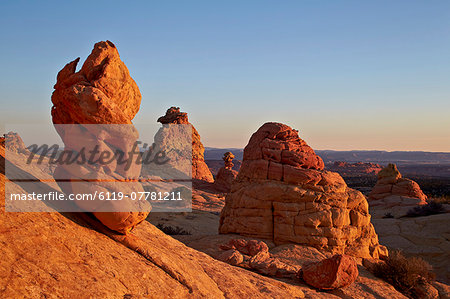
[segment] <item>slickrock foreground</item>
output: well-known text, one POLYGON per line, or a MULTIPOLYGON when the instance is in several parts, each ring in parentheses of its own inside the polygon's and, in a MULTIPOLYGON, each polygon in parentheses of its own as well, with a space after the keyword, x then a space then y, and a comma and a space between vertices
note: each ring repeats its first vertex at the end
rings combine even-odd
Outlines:
POLYGON ((233 233, 272 240, 277 244, 292 243, 311 246, 334 253, 339 253, 357 257, 377 257, 387 255, 387 249, 378 243, 378 238, 371 223, 367 200, 360 192, 349 188, 339 174, 323 170, 324 166, 322 159, 299 137, 297 131, 282 123, 266 123, 253 135, 245 148, 242 166, 229 194, 227 195, 225 206, 221 214, 219 232, 223 234, 233 233))
POLYGON ((301 267, 290 265, 286 263, 282 262, 275 258, 270 254, 268 246, 264 242, 256 240, 235 239, 231 239, 228 243, 220 245, 220 249, 226 250, 219 255, 218 259, 235 266, 238 266, 252 270, 262 274, 273 277, 282 277, 296 279, 299 271, 301 267))
POLYGON ((200 140, 200 136, 198 132, 193 125, 189 122, 187 113, 183 112, 180 112, 180 108, 176 107, 172 107, 167 110, 165 115, 160 117, 157 121, 163 124, 187 124, 191 125, 192 129, 192 177, 194 180, 203 181, 211 183, 214 182, 214 178, 204 160, 204 147, 200 140))
POLYGON ((232 161, 236 157, 230 152, 226 152, 223 157, 224 163, 224 167, 220 168, 216 176, 215 180, 214 185, 217 190, 225 192, 229 192, 231 190, 231 186, 238 173, 238 172, 232 169, 234 165, 232 161))
POLYGON ((375 227, 381 242, 391 250, 400 250, 407 255, 418 256, 429 262, 433 266, 433 270, 437 275, 438 280, 446 283, 450 283, 450 237, 450 213, 434 215, 423 217, 408 218, 404 217, 399 219, 391 218, 377 218, 371 219, 375 227))
MULTIPOLYGON (((5 158, 4 138, 0 138, 0 242, 2 246, 2 257, 0 261, 0 290, 2 298, 77 298, 81 297, 98 298, 265 298, 304 298, 304 293, 300 287, 266 277, 222 263, 205 254, 190 248, 162 232, 146 221, 137 226, 131 234, 123 235, 106 230, 98 221, 84 213, 37 213, 5 212, 5 158)), ((30 168, 25 162, 25 155, 14 152, 8 156, 23 175, 43 178, 52 177, 38 168, 30 168)), ((36 183, 43 193, 61 191, 56 183, 47 180, 36 183)), ((10 192, 27 193, 27 185, 21 182, 8 182, 10 192)))
MULTIPOLYGON (((138 137, 137 131, 133 126, 107 127, 101 133, 99 127, 85 126, 58 126, 58 124, 132 124, 132 120, 138 111, 141 100, 141 95, 138 87, 131 77, 127 68, 120 58, 114 43, 107 41, 96 43, 92 52, 87 58, 79 72, 75 72, 79 58, 66 65, 57 75, 57 81, 52 97, 52 118, 56 129, 64 142, 65 150, 79 152, 83 149, 91 150, 94 145, 99 145, 102 150, 113 154, 116 148, 127 154, 138 137)), ((141 168, 139 164, 135 163, 128 169, 121 165, 110 163, 97 169, 85 163, 81 165, 58 165, 54 173, 55 179, 74 179, 83 180, 87 179, 120 180, 139 177, 141 168)), ((100 204, 96 213, 92 203, 88 203, 76 202, 82 208, 88 208, 105 225, 111 229, 123 233, 127 233, 135 226, 146 218, 149 213, 144 211, 126 212, 123 204, 111 213, 105 213, 99 207, 106 207, 100 204)), ((126 195, 130 192, 142 192, 144 188, 138 183, 118 184, 94 182, 84 183, 59 182, 61 189, 68 194, 86 193, 99 191, 122 192, 126 195)), ((115 204, 108 202, 111 206, 115 204)))
POLYGON ((369 201, 371 206, 375 206, 379 205, 387 207, 398 206, 413 206, 426 204, 427 196, 422 191, 419 185, 415 182, 409 179, 402 177, 395 164, 390 164, 378 173, 378 180, 376 184, 369 195, 369 201))

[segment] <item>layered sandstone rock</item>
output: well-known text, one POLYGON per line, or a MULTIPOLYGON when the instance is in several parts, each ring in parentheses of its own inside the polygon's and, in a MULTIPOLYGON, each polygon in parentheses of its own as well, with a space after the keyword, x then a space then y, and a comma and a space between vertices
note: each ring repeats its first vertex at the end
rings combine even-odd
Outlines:
MULTIPOLYGON (((66 152, 79 152, 83 148, 88 151, 98 146, 101 151, 111 155, 118 149, 124 153, 129 153, 138 137, 137 131, 132 124, 132 120, 138 111, 141 100, 141 94, 135 82, 131 77, 127 68, 120 58, 117 50, 113 43, 107 41, 97 43, 79 71, 75 72, 79 58, 69 63, 59 72, 52 96, 52 118, 56 128, 64 143, 66 152), (77 124, 72 126, 62 126, 58 124, 77 124), (99 126, 88 126, 93 123, 99 126), (121 126, 111 126, 113 123, 121 126)), ((130 163, 131 167, 112 162, 107 165, 92 165, 88 163, 67 165, 60 165, 55 169, 54 176, 57 180, 71 180, 71 182, 58 182, 61 188, 65 193, 80 194, 99 192, 122 192, 126 194, 133 192, 143 192, 142 186, 137 182, 129 182, 119 185, 117 181, 126 181, 139 178, 141 166, 137 163, 130 163), (87 179, 94 180, 88 183, 84 182, 75 183, 74 180, 82 181, 87 179)), ((78 206, 93 212, 96 217, 104 224, 111 229, 123 233, 127 233, 136 225, 144 220, 148 214, 149 206, 143 212, 139 207, 125 206, 126 202, 100 202, 95 203, 89 202, 76 202, 78 206)))
MULTIPOLYGON (((293 285, 300 287, 305 294, 305 298, 321 298, 325 299, 334 298, 400 298, 405 299, 407 298, 382 279, 376 277, 361 265, 358 265, 358 277, 354 282, 346 287, 329 291, 320 291, 307 285, 299 282, 300 274, 293 278, 286 278, 282 281, 288 281, 293 285)), ((271 257, 286 265, 300 269, 313 262, 319 262, 334 255, 312 247, 295 244, 284 244, 276 246, 271 241, 264 241, 269 247, 269 252, 271 257)), ((237 237, 233 235, 215 235, 196 234, 189 236, 173 236, 189 246, 212 256, 218 260, 224 252, 220 245, 228 243, 231 240, 237 237)), ((241 237, 249 240, 256 240, 252 238, 241 237)), ((253 269, 255 272, 259 270, 253 269)))
POLYGON ((226 152, 223 157, 224 163, 224 167, 220 168, 216 176, 214 184, 215 188, 219 190, 219 191, 228 192, 231 190, 231 185, 238 173, 238 172, 232 169, 234 165, 232 161, 236 157, 230 152, 226 152))
POLYGON ((272 240, 276 243, 295 243, 311 246, 334 253, 344 253, 351 256, 362 257, 376 257, 387 254, 385 247, 379 245, 377 236, 371 223, 367 200, 360 192, 349 188, 339 174, 323 170, 324 166, 322 159, 298 136, 298 132, 286 125, 278 123, 266 123, 252 136, 244 151, 243 163, 238 175, 232 186, 231 193, 227 194, 225 206, 221 214, 219 232, 223 234, 233 233, 272 240))
POLYGON ((415 182, 409 179, 402 177, 395 164, 390 164, 378 173, 378 180, 376 184, 369 195, 369 201, 371 206, 382 206, 386 207, 399 206, 412 206, 426 204, 427 196, 422 191, 419 185, 415 182))
POLYGON ((266 243, 257 240, 231 239, 228 243, 219 245, 222 250, 226 250, 218 256, 218 259, 232 265, 250 269, 267 276, 291 278, 296 278, 300 268, 299 266, 294 266, 283 262, 272 256, 266 243))
MULTIPOLYGON (((81 298, 247 298, 251 297, 294 298, 304 298, 303 292, 301 287, 262 276, 220 262, 205 254, 188 247, 162 232, 145 220, 131 234, 121 235, 112 233, 106 234, 104 230, 98 231, 81 217, 83 213, 5 213, 4 180, 2 164, 4 147, 0 147, 0 198, 0 221, 2 228, 0 239, 2 246, 2 257, 0 261, 0 287, 2 291, 2 298, 81 298)), ((54 191, 59 190, 57 185, 54 190, 46 181, 40 183, 54 191)), ((15 192, 26 192, 13 182, 15 192)))
POLYGON ((141 95, 137 85, 130 75, 126 66, 121 60, 117 49, 111 41, 95 43, 94 49, 78 72, 75 71, 80 58, 68 63, 58 74, 52 97, 53 106, 52 111, 53 123, 58 124, 130 124, 140 107, 141 95))
MULTIPOLYGON (((209 182, 211 183, 214 182, 214 178, 204 160, 204 147, 200 140, 200 136, 198 132, 193 125, 189 123, 187 113, 183 112, 180 112, 180 108, 176 107, 172 107, 167 110, 165 115, 160 117, 157 121, 163 124, 187 124, 191 125, 192 133, 192 177, 194 180, 209 182)), ((173 135, 169 134, 165 134, 164 127, 162 132, 161 130, 156 134, 163 135, 167 135, 168 138, 173 138, 173 135)), ((171 142, 172 146, 175 145, 175 142, 171 142)))

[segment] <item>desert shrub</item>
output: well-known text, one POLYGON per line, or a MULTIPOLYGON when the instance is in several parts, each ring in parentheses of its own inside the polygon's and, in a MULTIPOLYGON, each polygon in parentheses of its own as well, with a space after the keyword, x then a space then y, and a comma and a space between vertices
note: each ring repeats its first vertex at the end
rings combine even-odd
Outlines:
POLYGON ((414 289, 424 282, 432 282, 435 278, 435 274, 431 271, 431 267, 427 262, 420 258, 416 257, 406 257, 399 251, 392 251, 386 259, 384 263, 379 263, 374 266, 374 274, 383 279, 395 287, 399 291, 412 298, 416 298, 414 289))
POLYGON ((442 204, 450 204, 450 195, 446 195, 446 196, 435 197, 431 200, 434 202, 442 204))
POLYGON ((445 210, 444 206, 440 203, 433 201, 429 201, 427 204, 415 207, 411 209, 407 212, 406 217, 416 217, 425 216, 443 213, 445 212, 445 210))
POLYGON ((166 225, 159 223, 156 227, 168 235, 191 235, 192 233, 181 228, 182 227, 176 226, 175 227, 169 226, 164 226, 166 225))
POLYGON ((390 213, 386 213, 382 218, 393 218, 395 217, 391 214, 393 213, 388 212, 390 213))

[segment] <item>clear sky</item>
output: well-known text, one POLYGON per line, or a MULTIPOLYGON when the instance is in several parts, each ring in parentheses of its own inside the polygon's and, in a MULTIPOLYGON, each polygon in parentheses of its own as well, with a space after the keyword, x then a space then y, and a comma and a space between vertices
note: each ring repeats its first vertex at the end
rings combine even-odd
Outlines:
POLYGON ((68 62, 80 56, 83 61, 89 54, 95 42, 108 39, 115 43, 123 60, 140 88, 143 97, 140 111, 135 119, 136 123, 153 123, 169 107, 174 105, 189 113, 189 117, 200 133, 206 147, 243 147, 256 129, 267 121, 283 122, 299 130, 301 135, 313 148, 342 150, 361 149, 450 151, 450 1, 251 1, 162 1, 79 1, 70 3, 65 1, 1 1, 0 6, 0 75, 0 123, 17 123, 50 122, 51 95, 57 72, 68 62))

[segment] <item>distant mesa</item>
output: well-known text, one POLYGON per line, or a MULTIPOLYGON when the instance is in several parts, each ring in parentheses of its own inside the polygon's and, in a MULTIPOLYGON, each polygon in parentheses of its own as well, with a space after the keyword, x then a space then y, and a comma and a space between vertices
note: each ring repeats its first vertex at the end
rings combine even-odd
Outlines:
POLYGON ((378 181, 372 190, 369 195, 369 201, 371 206, 381 206, 385 207, 400 206, 413 206, 426 204, 427 196, 422 191, 419 185, 414 181, 406 178, 402 178, 401 174, 398 170, 396 164, 389 164, 378 173, 378 181))
POLYGON ((221 214, 219 232, 223 234, 237 234, 271 240, 276 244, 293 243, 310 246, 333 253, 344 254, 356 257, 379 257, 387 254, 387 249, 379 244, 377 235, 371 223, 367 200, 360 192, 349 188, 339 174, 323 170, 324 164, 322 160, 299 136, 297 131, 286 125, 279 123, 266 123, 253 134, 244 150, 244 159, 238 175, 231 188, 231 192, 227 195, 225 206, 221 214))
MULTIPOLYGON (((52 97, 53 106, 51 112, 54 124, 131 124, 140 107, 141 95, 137 85, 130 75, 126 66, 121 60, 117 49, 111 41, 102 41, 95 44, 94 48, 79 71, 75 73, 79 58, 67 64, 58 74, 52 97)), ((128 170, 121 165, 111 163, 99 168, 87 164, 79 165, 58 165, 54 172, 54 178, 66 178, 82 180, 92 177, 115 181, 119 179, 125 180, 139 177, 141 168, 136 162, 128 170)), ((105 202, 101 205, 96 204, 93 214, 107 227, 121 233, 127 233, 135 226, 146 219, 148 212, 123 212, 124 206, 118 207, 119 211, 105 212, 100 208, 109 203, 113 209, 115 203, 105 202)), ((102 191, 121 192, 125 194, 144 191, 140 183, 114 184, 95 182, 85 184, 68 182, 57 183, 65 193, 89 193, 98 190, 102 191)), ((91 127, 69 127, 55 126, 64 143, 65 150, 78 152, 81 148, 93 146, 88 137, 99 138, 99 132, 91 127), (83 136, 83 138, 75 138, 71 136, 83 136)), ((102 149, 107 149, 113 152, 117 149, 127 153, 138 136, 137 130, 132 126, 125 126, 117 139, 109 136, 110 131, 103 134, 108 140, 98 140, 102 149)), ((77 201, 77 205, 83 208, 85 203, 77 201)), ((89 210, 94 207, 90 203, 89 210)))
POLYGON ((187 113, 181 112, 179 107, 172 107, 167 110, 165 115, 158 118, 158 122, 165 124, 190 124, 192 127, 192 177, 194 182, 199 181, 213 183, 214 179, 212 174, 210 170, 206 164, 204 158, 204 147, 200 139, 200 135, 193 125, 189 122, 187 113))
POLYGON ((333 171, 338 173, 343 176, 363 176, 369 174, 376 175, 380 172, 383 167, 377 163, 365 162, 360 162, 352 163, 341 161, 337 161, 330 165, 327 164, 327 170, 333 171))
POLYGON ((220 191, 226 192, 230 192, 232 183, 236 177, 238 173, 237 171, 232 169, 234 165, 234 163, 232 162, 235 157, 231 152, 226 152, 223 157, 224 165, 222 168, 220 168, 216 176, 214 184, 215 188, 220 191))

